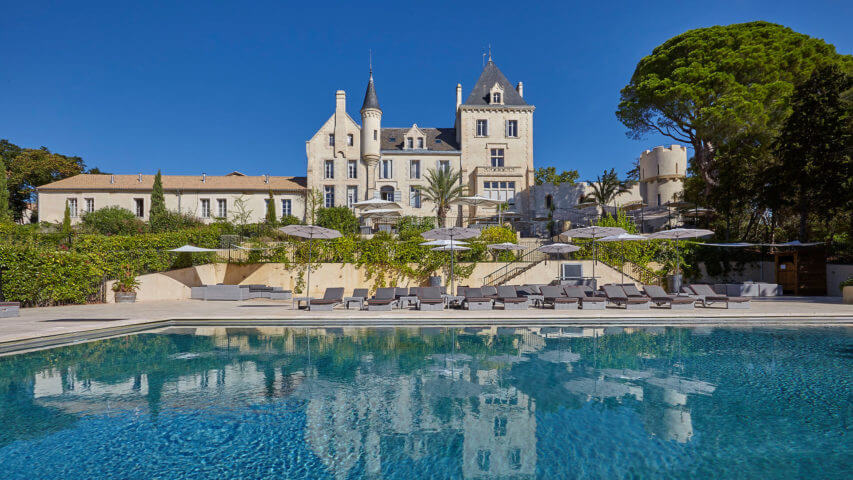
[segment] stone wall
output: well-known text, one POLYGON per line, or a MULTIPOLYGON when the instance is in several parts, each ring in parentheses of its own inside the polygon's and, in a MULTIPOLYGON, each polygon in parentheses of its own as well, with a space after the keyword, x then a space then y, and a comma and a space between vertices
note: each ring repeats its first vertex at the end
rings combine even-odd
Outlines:
MULTIPOLYGON (((287 269, 284 264, 273 263, 259 264, 238 264, 216 263, 138 276, 140 284, 137 294, 137 302, 190 299, 190 287, 208 284, 263 284, 293 290, 298 279, 298 271, 287 269)), ((317 265, 312 271, 310 282, 310 296, 321 296, 327 287, 343 286, 347 294, 355 288, 374 287, 374 282, 366 278, 367 272, 353 264, 325 263, 317 265)), ((592 260, 551 260, 541 262, 509 282, 513 284, 538 283, 548 283, 558 278, 561 263, 582 263, 584 275, 592 275, 592 260)), ((470 277, 456 279, 456 285, 481 286, 484 277, 502 266, 499 262, 477 263, 470 277)), ((619 272, 600 262, 596 266, 596 274, 599 278, 599 284, 621 282, 619 272)), ((397 286, 406 287, 424 285, 411 283, 406 279, 398 279, 397 286)), ((114 303, 114 297, 111 287, 113 282, 108 282, 107 303, 114 303)), ((444 283, 449 283, 445 277, 444 283)))

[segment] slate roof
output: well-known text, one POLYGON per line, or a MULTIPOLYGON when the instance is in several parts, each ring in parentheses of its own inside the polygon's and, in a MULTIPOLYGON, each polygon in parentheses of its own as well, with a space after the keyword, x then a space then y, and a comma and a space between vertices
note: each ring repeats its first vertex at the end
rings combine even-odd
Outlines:
POLYGON ((381 110, 375 88, 374 83, 373 77, 371 72, 365 95, 363 104, 361 110, 369 108, 375 108, 381 110))
POLYGON ((504 90, 503 95, 504 105, 511 106, 524 106, 528 105, 506 78, 493 61, 489 60, 483 70, 471 93, 463 105, 490 105, 488 100, 490 90, 497 82, 504 90))
MULTIPOLYGON (((456 133, 454 128, 431 128, 417 127, 426 134, 425 143, 426 150, 431 151, 455 151, 460 149, 456 142, 456 133)), ((410 131, 411 127, 403 128, 382 128, 380 149, 384 151, 387 150, 397 150, 404 151, 404 145, 406 134, 410 131)), ((408 151, 417 152, 422 150, 413 149, 408 151)))
MULTIPOLYGON (((269 176, 269 183, 265 183, 266 176, 230 175, 221 176, 207 175, 203 183, 201 175, 162 175, 163 189, 169 191, 179 190, 190 191, 251 191, 266 192, 270 190, 277 191, 301 191, 305 189, 306 183, 306 177, 269 176)), ((154 175, 143 175, 140 183, 138 175, 117 175, 81 174, 38 187, 38 191, 65 190, 135 191, 149 191, 153 188, 154 175), (110 183, 112 177, 115 183, 110 183)))

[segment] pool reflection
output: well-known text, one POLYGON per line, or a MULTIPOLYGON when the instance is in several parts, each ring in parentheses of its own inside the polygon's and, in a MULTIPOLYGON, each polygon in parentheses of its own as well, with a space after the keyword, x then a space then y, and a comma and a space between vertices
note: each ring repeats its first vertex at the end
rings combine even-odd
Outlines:
POLYGON ((714 331, 667 328, 476 328, 390 329, 338 328, 319 329, 198 327, 174 329, 0 358, 0 419, 4 425, 0 445, 32 440, 66 429, 91 416, 137 416, 156 422, 159 416, 179 414, 213 415, 285 402, 305 414, 301 440, 333 478, 394 476, 404 472, 468 478, 485 477, 530 478, 567 467, 565 463, 585 455, 584 436, 612 422, 622 430, 614 435, 655 446, 659 455, 678 455, 677 446, 695 441, 712 422, 694 422, 696 402, 712 402, 725 365, 709 366, 701 360, 719 346, 714 331), (570 450, 565 460, 553 459, 552 451, 570 450), (536 465, 544 454, 547 465, 536 465))

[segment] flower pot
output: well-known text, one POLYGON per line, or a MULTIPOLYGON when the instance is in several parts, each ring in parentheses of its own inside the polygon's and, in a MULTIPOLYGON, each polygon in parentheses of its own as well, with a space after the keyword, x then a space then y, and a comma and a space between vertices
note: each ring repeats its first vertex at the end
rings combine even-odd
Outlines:
POLYGON ((853 304, 853 286, 846 286, 842 288, 842 293, 843 303, 846 304, 853 304))
POLYGON ((673 293, 680 293, 682 285, 682 274, 672 274, 666 276, 668 292, 673 293))
POLYGON ((115 292, 115 303, 134 303, 136 299, 136 292, 115 292))

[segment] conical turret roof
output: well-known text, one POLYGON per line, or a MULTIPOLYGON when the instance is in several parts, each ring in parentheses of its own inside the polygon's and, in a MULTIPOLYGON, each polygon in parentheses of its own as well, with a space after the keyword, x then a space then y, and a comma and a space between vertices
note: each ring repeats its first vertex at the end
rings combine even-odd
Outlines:
POLYGON ((363 104, 361 109, 362 111, 369 108, 373 108, 381 110, 375 88, 374 83, 373 76, 371 71, 365 95, 363 104))
POLYGON ((490 58, 484 68, 478 80, 464 104, 467 105, 489 105, 489 95, 492 88, 497 82, 503 90, 503 105, 518 106, 528 105, 490 58))

